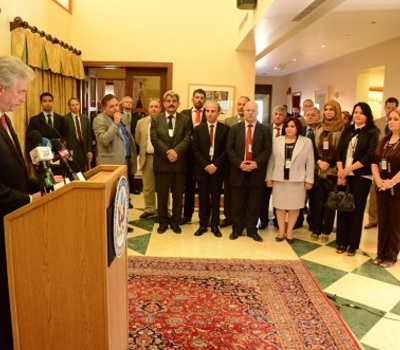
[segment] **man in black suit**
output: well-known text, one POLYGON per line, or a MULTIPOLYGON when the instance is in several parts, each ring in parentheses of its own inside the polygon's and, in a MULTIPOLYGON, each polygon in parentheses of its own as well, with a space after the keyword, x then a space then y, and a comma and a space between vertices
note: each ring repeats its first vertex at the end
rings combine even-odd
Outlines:
POLYGON ((71 165, 75 167, 77 172, 79 171, 84 172, 88 170, 93 157, 92 146, 92 130, 88 116, 80 113, 80 102, 77 98, 73 97, 68 102, 70 112, 64 116, 67 137, 66 138, 68 148, 73 154, 74 163, 71 165))
MULTIPOLYGON (((192 216, 194 212, 194 204, 196 185, 196 181, 193 177, 194 169, 194 162, 188 162, 186 177, 184 198, 183 215, 179 223, 181 225, 191 222, 192 216)), ((205 111, 203 107, 206 101, 206 92, 202 89, 197 89, 193 92, 192 97, 193 107, 189 109, 184 110, 183 109, 181 113, 188 115, 191 119, 193 128, 201 124, 206 122, 205 111)), ((193 159, 193 154, 192 147, 190 146, 188 150, 188 159, 193 159)))
POLYGON ((10 120, 5 112, 14 111, 16 107, 25 101, 25 95, 28 82, 34 78, 34 72, 20 60, 13 57, 9 57, 1 56, 0 61, 0 166, 2 170, 0 173, 0 349, 5 350, 9 350, 13 349, 13 345, 10 308, 7 273, 4 227, 3 217, 17 209, 41 197, 37 182, 33 179, 29 177, 19 142, 10 120), (31 196, 28 194, 37 192, 31 196))
POLYGON ((249 101, 244 108, 244 114, 245 122, 232 126, 229 133, 227 145, 227 151, 230 162, 230 183, 232 187, 232 203, 233 229, 229 238, 233 240, 237 239, 242 233, 245 227, 248 236, 259 242, 263 241, 258 232, 257 224, 260 213, 260 205, 262 189, 265 187, 265 180, 267 164, 272 148, 272 137, 268 126, 264 125, 257 121, 258 109, 258 105, 253 101, 249 101))
POLYGON ((226 125, 217 121, 221 108, 217 102, 209 102, 205 108, 207 121, 194 128, 192 149, 196 160, 194 167, 194 179, 198 182, 199 202, 199 210, 200 226, 194 234, 196 236, 200 236, 207 232, 207 227, 211 216, 211 232, 217 237, 222 237, 219 227, 220 200, 227 159, 226 149, 228 133, 230 128, 226 125))
POLYGON ((66 137, 66 130, 64 118, 58 114, 53 111, 53 95, 49 92, 45 92, 40 95, 40 99, 42 110, 42 112, 30 118, 27 131, 27 136, 31 130, 35 130, 39 131, 43 137, 50 139, 55 138, 60 139, 60 134, 63 139, 66 137), (56 130, 52 129, 55 128, 56 130))
POLYGON ((187 151, 190 145, 192 133, 192 124, 189 116, 177 112, 179 105, 179 95, 175 92, 171 90, 165 93, 163 97, 163 104, 165 111, 152 119, 150 131, 151 141, 154 147, 154 156, 153 167, 155 174, 159 222, 160 224, 157 231, 160 235, 167 230, 169 223, 174 233, 181 234, 181 229, 179 226, 182 210, 182 200, 188 160, 187 155, 187 151), (168 200, 170 188, 172 192, 172 216, 170 220, 168 214, 168 200))

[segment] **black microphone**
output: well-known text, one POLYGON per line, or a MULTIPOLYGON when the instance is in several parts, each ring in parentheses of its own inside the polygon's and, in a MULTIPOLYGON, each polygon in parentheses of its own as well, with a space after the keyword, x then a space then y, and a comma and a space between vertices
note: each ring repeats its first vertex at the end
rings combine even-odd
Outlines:
POLYGON ((40 123, 44 124, 45 125, 54 131, 55 131, 58 137, 61 141, 61 142, 66 148, 66 143, 65 141, 57 129, 53 126, 47 123, 44 118, 39 118, 40 123))
POLYGON ((52 158, 52 153, 50 147, 46 146, 42 146, 42 137, 39 131, 33 130, 28 133, 27 140, 28 149, 30 157, 35 169, 36 174, 38 178, 41 191, 42 195, 50 192, 54 190, 54 186, 56 183, 49 162, 52 158))
POLYGON ((75 173, 72 169, 69 163, 70 158, 70 154, 67 148, 57 139, 52 139, 51 141, 52 145, 52 149, 53 151, 56 155, 54 159, 55 160, 56 160, 60 159, 62 166, 64 172, 70 181, 75 181, 73 180, 81 181, 85 181, 85 179, 82 174, 81 172, 75 173))

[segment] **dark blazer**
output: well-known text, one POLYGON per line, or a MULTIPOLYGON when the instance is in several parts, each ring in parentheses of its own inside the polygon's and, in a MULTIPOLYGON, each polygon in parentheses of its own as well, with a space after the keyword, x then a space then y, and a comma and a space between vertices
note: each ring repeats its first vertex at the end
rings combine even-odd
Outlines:
MULTIPOLYGON (((192 108, 184 110, 183 110, 179 113, 185 114, 189 116, 192 123, 193 128, 194 127, 192 117, 193 106, 192 108)), ((205 109, 204 107, 201 119, 201 123, 203 123, 207 121, 205 114, 205 109)))
MULTIPOLYGON (((72 113, 69 113, 64 116, 64 121, 66 129, 66 139, 68 148, 73 150, 78 148, 78 140, 74 122, 73 119, 72 113)), ((83 144, 85 156, 88 152, 92 152, 92 130, 90 124, 89 118, 85 115, 79 113, 79 118, 81 126, 83 139, 83 144)))
MULTIPOLYGON (((28 127, 27 132, 27 136, 31 130, 35 130, 39 131, 43 137, 50 139, 55 138, 59 139, 59 136, 55 130, 51 129, 51 127, 47 125, 46 119, 43 112, 42 112, 37 115, 30 118, 28 127)), ((53 125, 55 129, 57 129, 63 139, 66 138, 66 130, 64 118, 60 115, 56 113, 53 113, 54 118, 53 119, 54 121, 53 125)))
MULTIPOLYGON (((379 129, 375 126, 364 126, 360 131, 354 154, 353 164, 359 160, 363 165, 363 167, 354 171, 354 174, 358 176, 367 175, 371 175, 371 165, 373 156, 378 143, 379 137, 379 129)), ((337 162, 342 162, 344 167, 346 160, 348 146, 352 138, 353 132, 355 128, 354 124, 353 124, 346 127, 342 133, 338 144, 337 151, 337 162)))
POLYGON ((227 163, 227 155, 226 151, 227 141, 230 127, 220 122, 216 122, 216 130, 214 140, 214 155, 212 161, 209 156, 210 144, 209 130, 207 122, 195 127, 193 133, 193 141, 192 146, 194 155, 196 160, 194 168, 194 179, 198 181, 205 181, 210 175, 204 170, 207 165, 213 164, 217 167, 217 171, 212 176, 223 178, 227 163))
POLYGON ((240 168, 240 163, 244 160, 245 148, 245 122, 244 122, 231 126, 228 137, 227 148, 227 152, 230 162, 230 183, 234 186, 242 186, 244 182, 246 173, 251 177, 247 178, 248 182, 255 186, 264 186, 267 165, 272 149, 272 136, 269 127, 258 122, 256 122, 252 143, 253 161, 257 162, 258 168, 249 173, 243 172, 240 168))
MULTIPOLYGON (((319 160, 319 156, 317 146, 316 148, 315 137, 315 131, 319 124, 318 124, 313 128, 313 132, 314 136, 311 138, 310 138, 312 142, 313 148, 314 157, 315 163, 319 160)), ((306 125, 302 127, 301 135, 304 136, 306 136, 308 127, 307 125, 306 125)))
POLYGON ((187 168, 187 151, 191 142, 192 131, 193 129, 191 119, 189 116, 181 113, 176 113, 176 119, 173 137, 169 137, 167 122, 167 114, 164 112, 152 118, 150 131, 151 141, 154 147, 154 156, 153 167, 154 171, 163 172, 185 172, 187 168), (178 156, 178 160, 172 163, 168 160, 166 152, 170 149, 174 149, 178 156))

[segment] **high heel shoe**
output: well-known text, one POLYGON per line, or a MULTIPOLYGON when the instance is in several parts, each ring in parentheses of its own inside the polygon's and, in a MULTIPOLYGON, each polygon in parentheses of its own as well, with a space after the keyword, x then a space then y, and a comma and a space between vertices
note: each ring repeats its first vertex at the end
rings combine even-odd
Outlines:
POLYGON ((289 244, 293 244, 295 240, 295 238, 287 238, 286 236, 286 240, 289 244))
POLYGON ((276 242, 282 242, 284 239, 284 237, 280 237, 278 235, 275 239, 276 242))

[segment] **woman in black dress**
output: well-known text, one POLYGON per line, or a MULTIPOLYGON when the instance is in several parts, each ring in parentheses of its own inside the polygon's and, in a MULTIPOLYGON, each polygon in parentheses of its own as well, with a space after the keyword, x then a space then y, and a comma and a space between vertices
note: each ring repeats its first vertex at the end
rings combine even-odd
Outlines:
POLYGON ((355 205, 356 208, 354 212, 338 212, 337 217, 337 233, 336 242, 337 246, 336 253, 341 254, 347 251, 347 256, 354 256, 359 246, 362 230, 362 226, 366 202, 372 181, 371 164, 378 141, 379 137, 379 130, 374 124, 372 112, 370 106, 364 102, 359 102, 354 106, 352 114, 354 124, 350 125, 342 132, 337 150, 338 185, 344 186, 349 185, 350 192, 354 195, 355 205))

